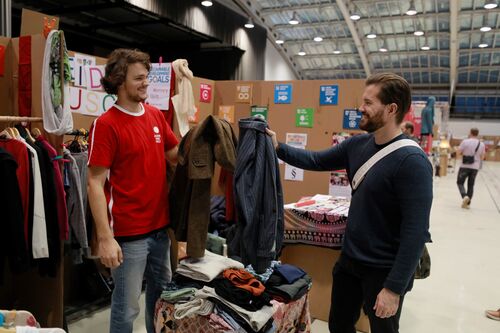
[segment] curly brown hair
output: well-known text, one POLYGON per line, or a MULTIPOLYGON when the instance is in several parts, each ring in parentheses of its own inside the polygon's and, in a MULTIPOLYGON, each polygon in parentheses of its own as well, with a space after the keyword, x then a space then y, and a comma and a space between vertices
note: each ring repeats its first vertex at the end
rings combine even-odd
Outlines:
POLYGON ((117 94, 119 86, 125 81, 128 67, 129 64, 142 63, 149 72, 151 66, 149 55, 136 49, 127 49, 119 48, 121 49, 116 49, 109 55, 105 70, 105 76, 101 79, 101 83, 108 94, 117 94))
POLYGON ((370 76, 365 83, 366 86, 373 85, 379 85, 380 89, 378 97, 384 105, 394 103, 398 106, 396 120, 399 125, 401 123, 405 115, 409 110, 411 103, 411 90, 407 81, 402 77, 393 73, 378 73, 370 76))

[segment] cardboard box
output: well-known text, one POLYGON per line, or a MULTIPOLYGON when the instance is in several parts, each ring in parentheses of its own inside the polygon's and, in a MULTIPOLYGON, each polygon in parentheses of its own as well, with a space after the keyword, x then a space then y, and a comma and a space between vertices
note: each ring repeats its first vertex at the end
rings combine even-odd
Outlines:
POLYGON ((39 12, 29 10, 23 8, 21 16, 21 27, 20 34, 21 36, 43 34, 44 32, 44 28, 46 25, 51 28, 57 30, 59 29, 59 18, 54 16, 47 15, 39 12))

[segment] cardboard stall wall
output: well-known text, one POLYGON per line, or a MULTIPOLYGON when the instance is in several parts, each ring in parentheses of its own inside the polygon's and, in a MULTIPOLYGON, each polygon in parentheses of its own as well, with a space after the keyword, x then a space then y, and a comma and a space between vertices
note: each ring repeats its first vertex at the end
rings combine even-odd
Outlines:
MULTIPOLYGON (((3 65, 4 71, 3 75, 0 75, 0 101, 2 101, 2 105, 0 109, 0 116, 10 116, 14 115, 13 104, 13 93, 12 70, 12 47, 11 38, 4 37, 0 36, 0 45, 4 48, 4 52, 3 65)), ((9 124, 1 124, 0 122, 0 126, 4 127, 9 124)))
MULTIPOLYGON (((364 80, 342 80, 338 81, 291 81, 287 82, 259 81, 216 81, 216 96, 214 108, 214 114, 218 114, 219 105, 234 105, 235 110, 234 129, 238 133, 238 120, 250 116, 251 105, 268 106, 268 121, 270 128, 277 132, 278 140, 284 142, 287 133, 308 133, 306 149, 317 150, 324 149, 331 146, 333 133, 343 132, 343 110, 355 108, 361 104, 361 95, 364 88, 364 80), (320 106, 319 95, 320 85, 331 85, 338 84, 338 105, 328 106, 320 106), (293 87, 292 92, 292 99, 290 104, 274 104, 274 84, 291 83, 293 87), (295 127, 295 121, 296 108, 315 108, 313 128, 295 127), (236 86, 252 84, 252 97, 249 104, 236 102, 236 86)), ((340 251, 308 245, 286 245, 282 252, 281 261, 299 266, 304 269, 313 279, 313 286, 310 292, 310 308, 312 317, 327 321, 330 305, 330 293, 332 285, 331 270, 338 258, 340 251), (318 258, 313 263, 311 257, 318 258)), ((280 165, 280 171, 285 203, 297 201, 302 196, 318 194, 328 194, 330 172, 304 172, 304 181, 284 181, 284 165, 280 165)), ((368 318, 363 314, 357 324, 357 330, 364 332, 369 332, 368 318)), ((350 131, 354 133, 361 131, 350 131)))
POLYGON ((46 20, 50 23, 53 29, 57 30, 59 26, 59 18, 23 8, 21 18, 21 27, 20 34, 21 36, 38 34, 42 34, 44 29, 44 24, 46 20))
MULTIPOLYGON (((276 132, 279 141, 284 142, 287 133, 304 133, 308 134, 306 149, 317 150, 325 149, 331 146, 332 134, 347 131, 342 128, 343 110, 358 107, 361 102, 361 95, 364 88, 364 80, 341 80, 337 81, 220 81, 216 82, 216 98, 214 108, 214 114, 218 114, 219 105, 235 105, 235 114, 234 129, 238 134, 238 120, 250 116, 251 105, 268 106, 268 121, 270 128, 276 132), (328 106, 320 105, 319 98, 319 90, 321 85, 333 85, 339 85, 338 105, 328 106), (291 83, 293 87, 291 104, 274 104, 274 84, 291 83), (314 123, 312 128, 296 127, 295 122, 296 108, 314 108, 314 123), (236 85, 252 84, 253 89, 251 104, 236 103, 236 85)), ((285 203, 294 202, 303 196, 318 194, 328 194, 330 172, 304 172, 304 181, 292 181, 284 180, 285 166, 281 163, 280 168, 281 178, 283 186, 285 203)), ((359 131, 349 131, 354 133, 359 131)))

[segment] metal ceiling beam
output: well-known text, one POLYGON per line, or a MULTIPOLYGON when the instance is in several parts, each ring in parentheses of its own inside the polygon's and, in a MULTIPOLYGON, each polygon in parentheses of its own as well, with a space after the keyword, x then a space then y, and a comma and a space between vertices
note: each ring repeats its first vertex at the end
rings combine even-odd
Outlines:
POLYGON ((284 6, 279 6, 263 8, 260 12, 263 15, 269 15, 277 13, 282 13, 286 11, 289 12, 298 11, 296 10, 313 9, 329 7, 333 7, 333 3, 323 3, 321 4, 304 4, 300 5, 284 6))
POLYGON ((466 72, 473 71, 488 70, 486 71, 500 70, 500 66, 492 66, 486 65, 484 66, 468 66, 458 67, 458 72, 466 72))
POLYGON ((383 53, 378 51, 376 52, 369 53, 369 58, 376 57, 374 56, 387 57, 392 55, 396 55, 419 56, 441 56, 448 55, 450 51, 446 50, 430 50, 426 51, 420 50, 404 50, 402 51, 393 51, 383 52, 383 53))
POLYGON ((267 32, 267 37, 268 39, 282 57, 297 78, 300 79, 302 78, 299 72, 296 67, 296 65, 293 61, 293 59, 284 48, 277 44, 276 43, 276 37, 274 31, 273 32, 274 27, 270 27, 263 19, 256 9, 257 8, 252 8, 250 2, 242 0, 233 0, 233 2, 243 10, 247 12, 252 19, 261 26, 266 28, 267 32))
POLYGON ((371 75, 371 71, 367 56, 362 43, 359 37, 358 32, 353 22, 349 17, 350 16, 349 11, 347 7, 344 3, 344 0, 335 0, 342 14, 351 34, 354 41, 357 49, 367 77, 371 75))
POLYGON ((500 52, 500 48, 478 48, 472 49, 466 48, 468 49, 459 49, 458 51, 460 54, 465 53, 481 54, 490 53, 500 52))
MULTIPOLYGON (((344 21, 334 20, 325 20, 327 21, 322 21, 310 23, 302 23, 295 25, 287 24, 289 23, 283 24, 277 24, 272 27, 274 29, 280 30, 285 29, 289 29, 310 28, 316 28, 328 25, 329 26, 340 26, 344 27, 345 26, 345 22, 344 21)), ((240 0, 235 0, 238 1, 240 0)))
POLYGON ((364 70, 362 68, 356 69, 349 69, 329 68, 306 68, 301 70, 301 72, 313 73, 318 72, 328 72, 329 74, 333 73, 336 74, 353 73, 360 74, 364 74, 364 70))
POLYGON ((458 21, 458 13, 459 11, 458 2, 454 0, 450 0, 450 85, 449 100, 451 101, 453 97, 454 92, 456 85, 457 78, 458 56, 459 43, 458 36, 458 28, 459 30, 458 21))
MULTIPOLYGON (((449 68, 445 67, 419 68, 410 68, 376 68, 371 71, 377 73, 385 72, 404 73, 426 73, 431 74, 431 69, 433 73, 434 72, 448 72, 449 68)), ((331 68, 305 68, 300 71, 306 72, 325 71, 339 71, 350 72, 352 71, 357 72, 362 70, 361 68, 345 69, 340 69, 337 67, 333 67, 335 68, 329 67, 331 68)))
POLYGON ((295 58, 300 59, 309 59, 318 58, 333 57, 337 58, 348 57, 349 59, 353 59, 353 57, 356 57, 356 61, 357 59, 358 53, 342 53, 338 54, 330 53, 319 53, 315 54, 309 54, 302 56, 298 55, 294 55, 295 58))

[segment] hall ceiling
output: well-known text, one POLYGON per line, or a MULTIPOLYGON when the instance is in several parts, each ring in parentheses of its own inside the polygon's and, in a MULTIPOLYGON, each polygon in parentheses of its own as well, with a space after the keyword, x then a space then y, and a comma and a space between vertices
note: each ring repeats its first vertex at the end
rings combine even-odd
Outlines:
POLYGON ((301 79, 332 79, 365 78, 372 73, 387 71, 398 73, 407 79, 417 91, 440 91, 441 95, 449 97, 461 92, 471 90, 497 95, 500 84, 500 49, 499 8, 485 9, 485 0, 297 0, 235 0, 255 21, 268 29, 268 36, 274 44, 279 38, 285 42, 277 47, 289 61, 301 79), (292 25, 288 22, 295 13, 300 24, 292 25), (405 14, 413 4, 417 14, 412 16, 405 14), (360 20, 353 20, 349 17, 354 13, 359 14, 360 20), (377 35, 373 40, 366 37, 371 31, 377 35), (490 31, 484 32, 479 29, 484 26, 491 27, 490 31), (419 29, 424 33, 418 37, 414 33, 419 29), (315 37, 323 38, 320 42, 314 41, 315 37), (299 55, 299 51, 303 51, 306 55, 299 55))

